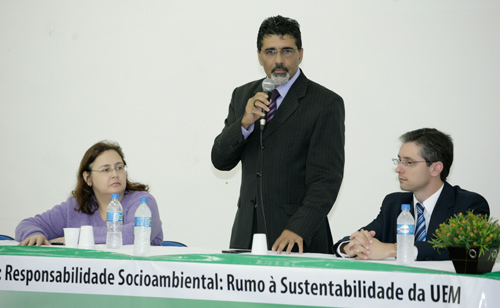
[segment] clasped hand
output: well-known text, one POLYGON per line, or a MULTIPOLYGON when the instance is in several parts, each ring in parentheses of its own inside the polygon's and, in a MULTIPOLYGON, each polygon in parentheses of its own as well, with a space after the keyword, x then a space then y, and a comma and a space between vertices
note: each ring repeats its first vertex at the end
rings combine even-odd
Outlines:
POLYGON ((377 239, 375 237, 376 232, 362 229, 354 233, 350 237, 350 241, 344 248, 345 253, 350 257, 354 257, 358 260, 369 260, 367 259, 377 260, 384 259, 390 257, 395 257, 396 253, 394 244, 381 242, 377 239))
POLYGON ((370 249, 370 245, 374 243, 375 231, 369 231, 362 229, 361 230, 353 233, 350 237, 350 242, 344 246, 344 251, 348 257, 356 257, 357 260, 364 259, 368 259, 371 253, 370 249))

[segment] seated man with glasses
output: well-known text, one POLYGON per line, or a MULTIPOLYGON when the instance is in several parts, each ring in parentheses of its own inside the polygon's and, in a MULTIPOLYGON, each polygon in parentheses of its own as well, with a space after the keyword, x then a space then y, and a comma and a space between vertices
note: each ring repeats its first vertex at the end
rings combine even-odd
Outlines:
POLYGON ((402 204, 411 204, 410 210, 415 220, 415 257, 417 261, 432 260, 445 260, 450 258, 446 249, 435 250, 429 242, 438 226, 452 216, 461 212, 465 213, 469 210, 473 210, 475 214, 490 214, 489 206, 486 200, 479 194, 461 189, 459 186, 451 186, 446 180, 453 161, 453 143, 451 137, 435 129, 424 128, 406 133, 400 137, 402 144, 400 148, 398 158, 393 159, 398 175, 401 190, 408 192, 398 192, 387 195, 383 201, 379 214, 371 223, 351 235, 344 238, 335 244, 334 251, 337 256, 344 257, 354 257, 358 259, 384 259, 390 257, 396 257, 397 253, 395 244, 397 238, 396 227, 402 204), (422 231, 418 237, 417 224, 418 219, 422 220, 422 231))
POLYGON ((122 149, 117 143, 106 141, 101 141, 89 148, 82 158, 77 176, 77 183, 71 197, 64 202, 43 213, 21 221, 15 230, 15 239, 20 242, 20 246, 33 246, 48 245, 52 242, 64 242, 64 228, 79 228, 84 225, 92 225, 94 234, 94 240, 96 244, 105 244, 107 232, 107 207, 111 199, 111 194, 119 194, 119 199, 123 209, 123 220, 122 237, 124 245, 133 244, 134 240, 134 228, 135 212, 139 206, 141 198, 148 198, 148 206, 152 213, 151 226, 151 245, 161 245, 163 238, 162 226, 156 201, 148 191, 149 187, 145 184, 129 181, 127 173, 127 167, 122 149))

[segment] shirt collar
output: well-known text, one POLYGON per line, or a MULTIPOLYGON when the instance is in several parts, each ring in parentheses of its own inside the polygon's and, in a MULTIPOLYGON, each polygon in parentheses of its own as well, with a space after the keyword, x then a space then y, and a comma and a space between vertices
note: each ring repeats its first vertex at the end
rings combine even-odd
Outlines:
POLYGON ((444 182, 443 184, 441 187, 441 188, 428 198, 422 202, 418 201, 414 194, 413 197, 414 205, 417 206, 415 205, 419 202, 423 204, 425 208, 426 211, 430 214, 432 214, 432 212, 442 191, 444 187, 444 182))

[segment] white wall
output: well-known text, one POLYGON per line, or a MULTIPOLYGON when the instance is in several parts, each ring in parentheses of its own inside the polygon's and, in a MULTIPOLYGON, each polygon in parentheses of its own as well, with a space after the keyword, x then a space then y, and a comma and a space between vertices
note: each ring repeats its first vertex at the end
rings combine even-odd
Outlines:
POLYGON ((329 217, 335 240, 374 219, 385 194, 400 190, 391 160, 398 153, 400 134, 421 127, 434 127, 451 134, 455 142, 455 162, 449 179, 451 183, 482 194, 490 203, 493 217, 500 217, 500 198, 497 187, 500 168, 496 156, 500 149, 498 114, 500 110, 500 5, 499 1, 432 0, 410 1, 378 0, 294 1, 198 1, 0 1, 0 234, 13 234, 19 220, 44 211, 66 199, 74 187, 77 168, 86 149, 101 139, 117 140, 125 150, 130 179, 147 183, 159 204, 166 239, 182 241, 194 247, 227 248, 239 190, 240 167, 228 173, 215 170, 209 160, 213 140, 222 128, 232 90, 243 83, 263 77, 264 73, 257 60, 256 38, 259 25, 266 17, 279 14, 297 19, 302 26, 304 57, 301 66, 307 76, 342 95, 346 105, 346 157, 345 176, 340 195, 329 217))

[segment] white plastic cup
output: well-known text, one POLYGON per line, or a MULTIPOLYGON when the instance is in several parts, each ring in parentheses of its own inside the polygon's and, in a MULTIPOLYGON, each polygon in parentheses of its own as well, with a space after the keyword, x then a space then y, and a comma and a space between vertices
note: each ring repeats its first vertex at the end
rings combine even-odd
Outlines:
POLYGON ((252 250, 252 254, 257 255, 267 255, 268 251, 267 244, 266 234, 257 233, 253 235, 252 250))
POLYGON ((94 249, 95 247, 94 237, 93 230, 92 226, 84 225, 86 226, 81 226, 78 248, 83 249, 94 249))
POLYGON ((78 244, 78 240, 80 231, 80 228, 63 228, 64 231, 65 245, 68 248, 77 248, 78 244))

